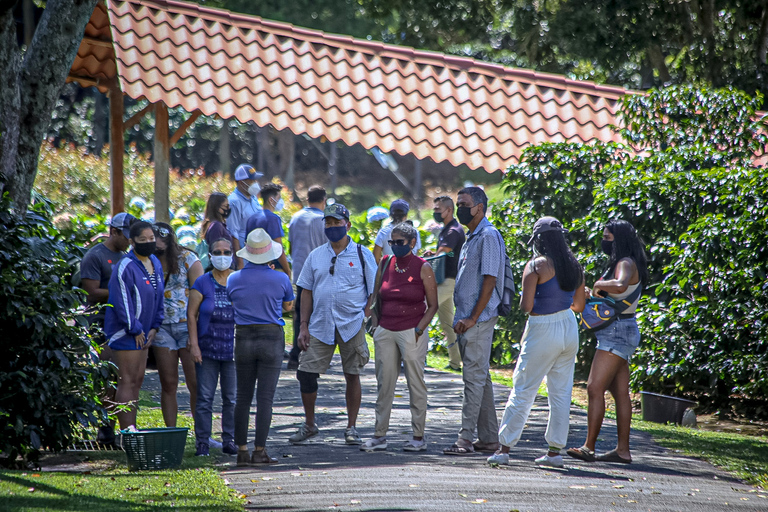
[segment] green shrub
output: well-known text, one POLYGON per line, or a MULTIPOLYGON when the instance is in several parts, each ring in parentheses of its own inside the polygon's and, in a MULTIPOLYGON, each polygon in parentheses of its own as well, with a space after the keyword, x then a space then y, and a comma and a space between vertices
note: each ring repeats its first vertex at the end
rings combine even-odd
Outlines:
MULTIPOLYGON (((626 143, 545 144, 528 148, 519 164, 511 166, 505 178, 505 190, 517 200, 494 207, 494 221, 504 234, 519 276, 524 261, 531 256, 524 244, 537 217, 554 214, 569 228, 572 247, 586 269, 588 285, 604 270, 605 261, 598 248, 604 223, 611 218, 622 218, 633 223, 646 242, 652 285, 642 298, 638 316, 642 337, 641 345, 631 362, 633 388, 695 397, 704 402, 724 409, 735 394, 749 400, 766 398, 768 377, 768 281, 765 274, 768 257, 768 188, 763 169, 754 162, 768 143, 764 122, 758 118, 757 109, 763 100, 731 89, 714 90, 676 87, 625 97, 620 105, 625 128, 620 132, 626 143)), ((513 346, 521 334, 524 317, 514 317, 501 321, 497 338, 513 346)), ((585 339, 578 359, 586 372, 594 346, 594 340, 585 339)))
POLYGON ((0 339, 4 339, 6 352, 0 363, 0 463, 14 465, 19 454, 29 461, 35 461, 42 447, 57 451, 65 448, 81 428, 97 425, 108 417, 99 400, 109 372, 109 366, 99 362, 94 343, 83 326, 84 318, 76 313, 82 302, 82 293, 69 285, 71 269, 68 262, 74 248, 54 229, 44 202, 32 207, 24 218, 10 211, 10 204, 7 195, 0 202, 0 220, 4 229, 0 231, 0 339))

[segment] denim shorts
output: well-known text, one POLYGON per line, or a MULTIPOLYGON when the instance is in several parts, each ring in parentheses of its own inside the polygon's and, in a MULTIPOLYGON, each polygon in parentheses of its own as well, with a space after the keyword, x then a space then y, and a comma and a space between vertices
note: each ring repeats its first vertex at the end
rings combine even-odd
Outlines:
POLYGON ((624 319, 620 318, 604 329, 600 330, 595 333, 597 338, 597 349, 609 352, 622 358, 628 360, 638 346, 640 341, 640 334, 635 317, 624 319))
POLYGON ((172 351, 186 348, 189 336, 187 322, 179 322, 181 323, 166 324, 162 324, 156 335, 152 346, 155 347, 167 348, 172 351))

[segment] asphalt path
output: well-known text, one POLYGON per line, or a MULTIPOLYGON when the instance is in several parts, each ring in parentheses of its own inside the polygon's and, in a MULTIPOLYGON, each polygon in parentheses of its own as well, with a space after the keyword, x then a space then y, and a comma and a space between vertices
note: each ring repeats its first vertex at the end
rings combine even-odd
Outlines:
MULTIPOLYGON (((486 462, 487 455, 447 456, 441 452, 455 441, 460 423, 462 392, 460 375, 428 369, 426 375, 429 397, 426 431, 428 452, 404 453, 401 446, 410 438, 410 416, 407 389, 403 375, 398 381, 386 451, 368 453, 344 444, 343 434, 346 423, 343 374, 337 354, 329 374, 320 378, 316 417, 321 433, 299 446, 287 442, 303 420, 299 388, 294 371, 283 370, 277 390, 268 450, 280 462, 268 466, 239 468, 226 455, 222 460, 222 477, 247 500, 246 510, 283 511, 464 511, 641 511, 768 511, 768 494, 742 483, 705 462, 677 454, 656 445, 649 436, 633 430, 631 436, 633 464, 585 463, 564 455, 565 469, 540 468, 533 461, 548 449, 544 438, 548 409, 545 397, 538 397, 521 440, 511 451, 510 465, 491 467, 486 462)), ((363 440, 373 435, 376 382, 371 361, 362 376, 363 401, 357 425, 363 440)), ((572 405, 569 446, 579 446, 586 434, 586 411, 572 405)), ((615 447, 615 422, 606 420, 598 442, 598 453, 615 447)), ((500 419, 509 391, 508 387, 495 385, 497 412, 500 419)), ((156 375, 149 375, 144 387, 154 391, 156 375)))

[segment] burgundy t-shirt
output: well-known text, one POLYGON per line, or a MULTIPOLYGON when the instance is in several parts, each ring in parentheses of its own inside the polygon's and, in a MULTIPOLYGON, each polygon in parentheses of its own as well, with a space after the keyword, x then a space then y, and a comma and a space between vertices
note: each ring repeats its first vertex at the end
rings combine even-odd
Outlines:
POLYGON ((422 267, 426 260, 414 255, 409 255, 408 259, 402 265, 398 263, 400 269, 407 269, 402 273, 395 272, 395 257, 390 258, 384 271, 380 290, 381 304, 381 318, 378 323, 386 329, 393 331, 401 331, 415 328, 423 317, 426 310, 426 296, 423 282, 420 276, 422 267))

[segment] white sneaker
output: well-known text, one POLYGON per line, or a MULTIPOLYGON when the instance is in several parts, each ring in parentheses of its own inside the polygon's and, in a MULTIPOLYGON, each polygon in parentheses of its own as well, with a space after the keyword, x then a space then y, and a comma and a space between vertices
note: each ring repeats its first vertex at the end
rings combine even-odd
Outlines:
POLYGON ((509 454, 498 451, 489 457, 487 459, 488 464, 509 465, 509 454))
POLYGON ((427 446, 425 440, 417 440, 411 439, 404 445, 403 450, 407 452, 418 452, 427 450, 427 446))
POLYGON ((220 442, 211 437, 210 436, 208 444, 209 444, 210 449, 211 448, 221 449, 224 445, 220 442))
POLYGON ((541 457, 535 459, 536 464, 542 466, 546 466, 559 468, 563 468, 564 464, 563 459, 561 455, 551 456, 546 454, 541 457))
POLYGON ((386 450, 387 446, 387 442, 385 437, 377 438, 374 437, 366 441, 360 446, 360 450, 363 451, 369 452, 386 450))

